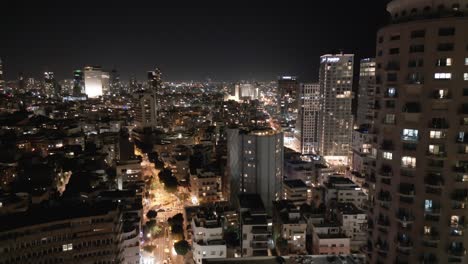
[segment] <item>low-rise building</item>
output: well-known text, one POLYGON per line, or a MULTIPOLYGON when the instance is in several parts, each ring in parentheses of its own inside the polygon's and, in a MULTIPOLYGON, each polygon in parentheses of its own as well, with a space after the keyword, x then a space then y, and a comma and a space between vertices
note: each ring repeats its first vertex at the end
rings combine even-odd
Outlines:
POLYGON ((120 190, 124 189, 127 183, 135 182, 137 181, 141 181, 142 179, 142 173, 141 164, 139 160, 137 159, 134 159, 130 160, 121 160, 116 162, 116 175, 118 187, 120 190))
POLYGON ((354 204, 350 203, 339 203, 336 209, 336 213, 337 219, 341 225, 342 232, 351 239, 351 250, 355 251, 359 251, 362 246, 366 244, 367 238, 367 215, 364 211, 357 208, 354 204))
POLYGON ((221 187, 221 175, 213 171, 205 170, 201 169, 197 169, 195 173, 190 175, 190 180, 192 200, 193 201, 200 204, 211 203, 218 201, 222 198, 221 187))
POLYGON ((336 223, 332 223, 326 222, 327 223, 313 225, 312 236, 312 254, 323 255, 335 255, 350 254, 350 238, 345 235, 341 230, 340 226, 336 223))
POLYGON ((300 179, 296 179, 294 180, 284 180, 283 183, 283 199, 288 200, 290 200, 297 207, 305 203, 308 203, 308 192, 310 192, 307 187, 305 183, 301 180, 300 179))
POLYGON ((256 256, 269 256, 269 242, 271 238, 271 234, 272 224, 271 219, 268 218, 262 200, 260 196, 256 194, 249 194, 245 193, 238 196, 239 210, 240 214, 241 252, 241 257, 256 256))
MULTIPOLYGON (((282 200, 274 202, 273 208, 274 237, 278 240, 280 239, 288 241, 287 242, 286 254, 306 254, 306 238, 307 224, 306 220, 302 217, 301 213, 297 208, 292 201, 286 200, 282 200)), ((277 249, 279 246, 277 242, 277 249)))
POLYGON ((327 207, 328 208, 337 204, 338 203, 353 203, 356 207, 361 208, 365 208, 367 200, 367 196, 361 188, 351 180, 347 178, 339 176, 333 176, 328 178, 328 182, 324 186, 326 190, 325 193, 325 199, 327 207))
POLYGON ((193 248, 193 259, 196 264, 201 264, 203 259, 210 258, 225 258, 227 254, 227 249, 225 241, 223 239, 223 231, 221 219, 211 211, 201 211, 197 215, 192 218, 191 225, 193 234, 192 238, 193 248))

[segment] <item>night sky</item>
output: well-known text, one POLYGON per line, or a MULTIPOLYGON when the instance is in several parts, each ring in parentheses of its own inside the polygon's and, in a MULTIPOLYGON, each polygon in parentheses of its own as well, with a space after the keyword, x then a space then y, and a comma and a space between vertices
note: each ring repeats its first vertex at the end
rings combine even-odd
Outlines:
POLYGON ((284 0, 282 5, 265 2, 261 5, 247 4, 226 5, 226 1, 218 1, 218 5, 208 4, 204 5, 199 1, 195 1, 198 5, 186 5, 181 1, 171 6, 160 6, 160 1, 94 1, 30 1, 35 3, 12 1, 2 2, 0 16, 0 55, 3 59, 7 79, 14 79, 20 71, 27 77, 39 77, 44 70, 54 71, 58 79, 72 78, 72 70, 87 65, 100 65, 109 70, 115 67, 121 74, 124 82, 132 75, 143 81, 147 71, 159 66, 163 70, 164 80, 202 80, 209 77, 215 80, 236 80, 240 79, 273 80, 277 75, 286 74, 298 75, 302 81, 317 80, 319 56, 341 48, 346 53, 355 53, 357 59, 375 55, 375 37, 377 29, 388 21, 385 9, 386 0, 353 0, 306 1, 309 5, 284 0))

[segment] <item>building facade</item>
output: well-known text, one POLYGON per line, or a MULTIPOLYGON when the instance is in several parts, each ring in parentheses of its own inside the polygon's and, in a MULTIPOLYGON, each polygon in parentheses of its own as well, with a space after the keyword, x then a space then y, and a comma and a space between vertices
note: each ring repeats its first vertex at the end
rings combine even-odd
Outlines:
POLYGON ((290 119, 294 117, 293 114, 297 114, 298 103, 299 83, 296 76, 280 76, 278 79, 277 102, 278 106, 278 111, 281 117, 285 119, 290 119))
POLYGON ((263 201, 268 212, 271 212, 272 204, 273 201, 279 199, 282 186, 283 170, 283 133, 278 131, 263 129, 249 129, 227 128, 228 142, 228 165, 230 180, 230 185, 231 199, 235 199, 239 193, 254 193, 259 194, 263 201))
POLYGON ((467 263, 468 234, 464 231, 468 215, 467 205, 468 201, 468 140, 466 136, 468 124, 468 34, 468 7, 466 1, 446 0, 427 0, 413 1, 393 0, 387 6, 387 10, 392 16, 391 24, 379 30, 377 35, 376 80, 376 89, 381 91, 375 96, 381 107, 375 120, 376 142, 374 148, 378 150, 373 176, 369 177, 369 184, 376 186, 371 190, 373 203, 369 215, 373 221, 368 245, 371 263, 467 263))
POLYGON ((375 74, 376 66, 374 58, 365 58, 360 61, 359 84, 359 88, 357 98, 358 105, 357 108, 357 115, 356 124, 358 127, 362 125, 371 123, 373 122, 374 110, 375 100, 374 102, 375 90, 375 74))
POLYGON ((319 80, 321 99, 321 115, 319 115, 318 140, 318 148, 320 154, 331 160, 335 160, 340 163, 348 163, 348 159, 350 148, 353 125, 352 105, 353 91, 352 93, 353 77, 353 69, 354 55, 350 54, 330 54, 321 56, 319 80))
POLYGON ((309 84, 300 84, 298 117, 296 123, 296 129, 295 134, 300 143, 300 150, 302 154, 314 154, 318 152, 318 129, 319 125, 320 103, 320 84, 313 83, 309 84))
POLYGON ((96 98, 103 95, 102 73, 102 70, 100 66, 86 66, 83 71, 85 88, 85 92, 89 99, 90 98, 96 98))

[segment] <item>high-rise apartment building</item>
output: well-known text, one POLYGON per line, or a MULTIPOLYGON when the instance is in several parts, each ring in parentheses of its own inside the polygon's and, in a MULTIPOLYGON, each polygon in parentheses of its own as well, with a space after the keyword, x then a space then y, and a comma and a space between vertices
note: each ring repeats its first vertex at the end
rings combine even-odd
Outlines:
POLYGON ((136 100, 135 117, 136 124, 139 129, 155 128, 157 124, 157 113, 156 94, 143 91, 138 91, 140 92, 135 92, 134 96, 136 100))
POLYGON ((75 70, 73 74, 74 75, 73 84, 73 95, 75 96, 79 96, 83 94, 84 94, 85 90, 84 77, 83 71, 79 70, 75 70))
POLYGON ((372 152, 372 145, 373 135, 371 130, 371 126, 374 121, 375 108, 379 106, 375 102, 375 72, 376 66, 374 58, 365 58, 360 61, 359 86, 358 95, 357 114, 356 129, 353 130, 352 139, 352 163, 351 165, 355 175, 363 179, 368 173, 370 164, 375 157, 375 151, 372 152))
POLYGON ((157 68, 153 71, 148 71, 148 90, 156 93, 160 93, 162 88, 162 73, 160 69, 158 68, 157 68))
POLYGON ((386 5, 391 17, 391 24, 379 30, 377 35, 376 80, 376 99, 380 106, 374 125, 376 136, 374 147, 378 151, 374 169, 368 180, 371 196, 369 217, 371 221, 368 244, 370 263, 467 263, 468 236, 466 229, 468 218, 468 22, 468 2, 459 0, 421 0, 417 1, 395 0, 386 5))
POLYGON ((319 80, 321 99, 321 114, 319 115, 318 142, 319 153, 329 160, 335 160, 341 163, 347 163, 349 154, 353 127, 352 102, 353 94, 352 90, 353 76, 353 65, 354 55, 350 54, 330 54, 321 56, 319 80))
POLYGON ((102 71, 102 77, 101 75, 102 85, 102 89, 103 95, 108 95, 110 92, 110 73, 106 71, 102 71))
POLYGON ((309 84, 300 84, 298 119, 296 121, 296 130, 295 134, 300 143, 300 152, 305 155, 310 154, 314 154, 318 152, 318 129, 319 125, 320 103, 320 87, 318 83, 313 83, 309 84))
POLYGON ((369 124, 373 122, 374 105, 375 85, 375 67, 376 69, 375 59, 371 58, 365 58, 360 61, 359 84, 359 88, 357 98, 358 105, 357 108, 357 116, 356 125, 359 126, 365 124, 369 124))
POLYGON ((280 76, 278 79, 278 86, 277 95, 278 111, 281 117, 286 119, 295 118, 294 114, 297 114, 298 103, 299 83, 296 76, 280 76))
POLYGON ((59 96, 61 92, 61 88, 55 78, 54 72, 44 72, 44 91, 46 95, 50 97, 59 96))
POLYGON ((90 98, 96 98, 103 95, 102 71, 102 70, 100 66, 88 66, 84 68, 84 74, 85 92, 89 99, 90 98))
POLYGON ((283 176, 283 133, 278 131, 262 129, 251 129, 227 128, 228 142, 228 164, 230 180, 230 197, 234 201, 239 193, 257 193, 262 199, 268 212, 271 212, 272 202, 280 198, 283 176))
POLYGON ((122 85, 120 81, 120 76, 117 70, 115 69, 113 69, 110 73, 110 92, 113 94, 119 94, 123 92, 122 89, 122 85))

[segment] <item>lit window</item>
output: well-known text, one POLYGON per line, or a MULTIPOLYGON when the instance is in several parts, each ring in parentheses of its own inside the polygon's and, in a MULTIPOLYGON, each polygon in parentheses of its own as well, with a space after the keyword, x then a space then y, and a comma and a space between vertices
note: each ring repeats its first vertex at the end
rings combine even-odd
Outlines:
POLYGON ((415 157, 407 156, 403 156, 401 160, 402 160, 402 166, 408 168, 415 168, 416 166, 416 159, 415 157))
POLYGON ((418 130, 416 129, 403 129, 403 133, 402 138, 404 140, 413 141, 417 141, 418 139, 418 130))
POLYGON ((431 130, 430 133, 430 138, 433 139, 438 139, 445 138, 445 133, 441 132, 443 131, 431 130))
POLYGON ((386 114, 385 119, 385 123, 388 124, 394 124, 395 122, 395 115, 393 114, 386 114))
POLYGON ((465 65, 468 66, 468 58, 465 58, 465 65))
POLYGON ((70 242, 70 244, 64 244, 62 247, 63 251, 69 251, 73 250, 73 246, 70 242))
POLYGON ((433 207, 433 201, 431 200, 425 200, 425 210, 428 211, 432 209, 433 207))
POLYGON ((387 96, 390 97, 395 97, 396 95, 396 89, 393 87, 389 87, 387 90, 387 96))
POLYGON ((430 235, 431 231, 431 227, 428 226, 424 226, 424 234, 426 235, 430 235))
POLYGON ((436 66, 451 66, 452 64, 452 58, 440 58, 442 59, 438 59, 436 63, 436 66))
POLYGON ((463 75, 464 81, 468 81, 468 73, 464 73, 463 75))
POLYGON ((383 158, 385 159, 392 160, 392 153, 390 152, 383 152, 383 158))
POLYGON ((450 73, 435 73, 434 76, 435 79, 446 80, 450 80, 452 78, 452 74, 450 73))
POLYGON ((440 151, 440 146, 438 145, 429 145, 428 147, 429 153, 434 154, 439 154, 441 150, 440 151))

